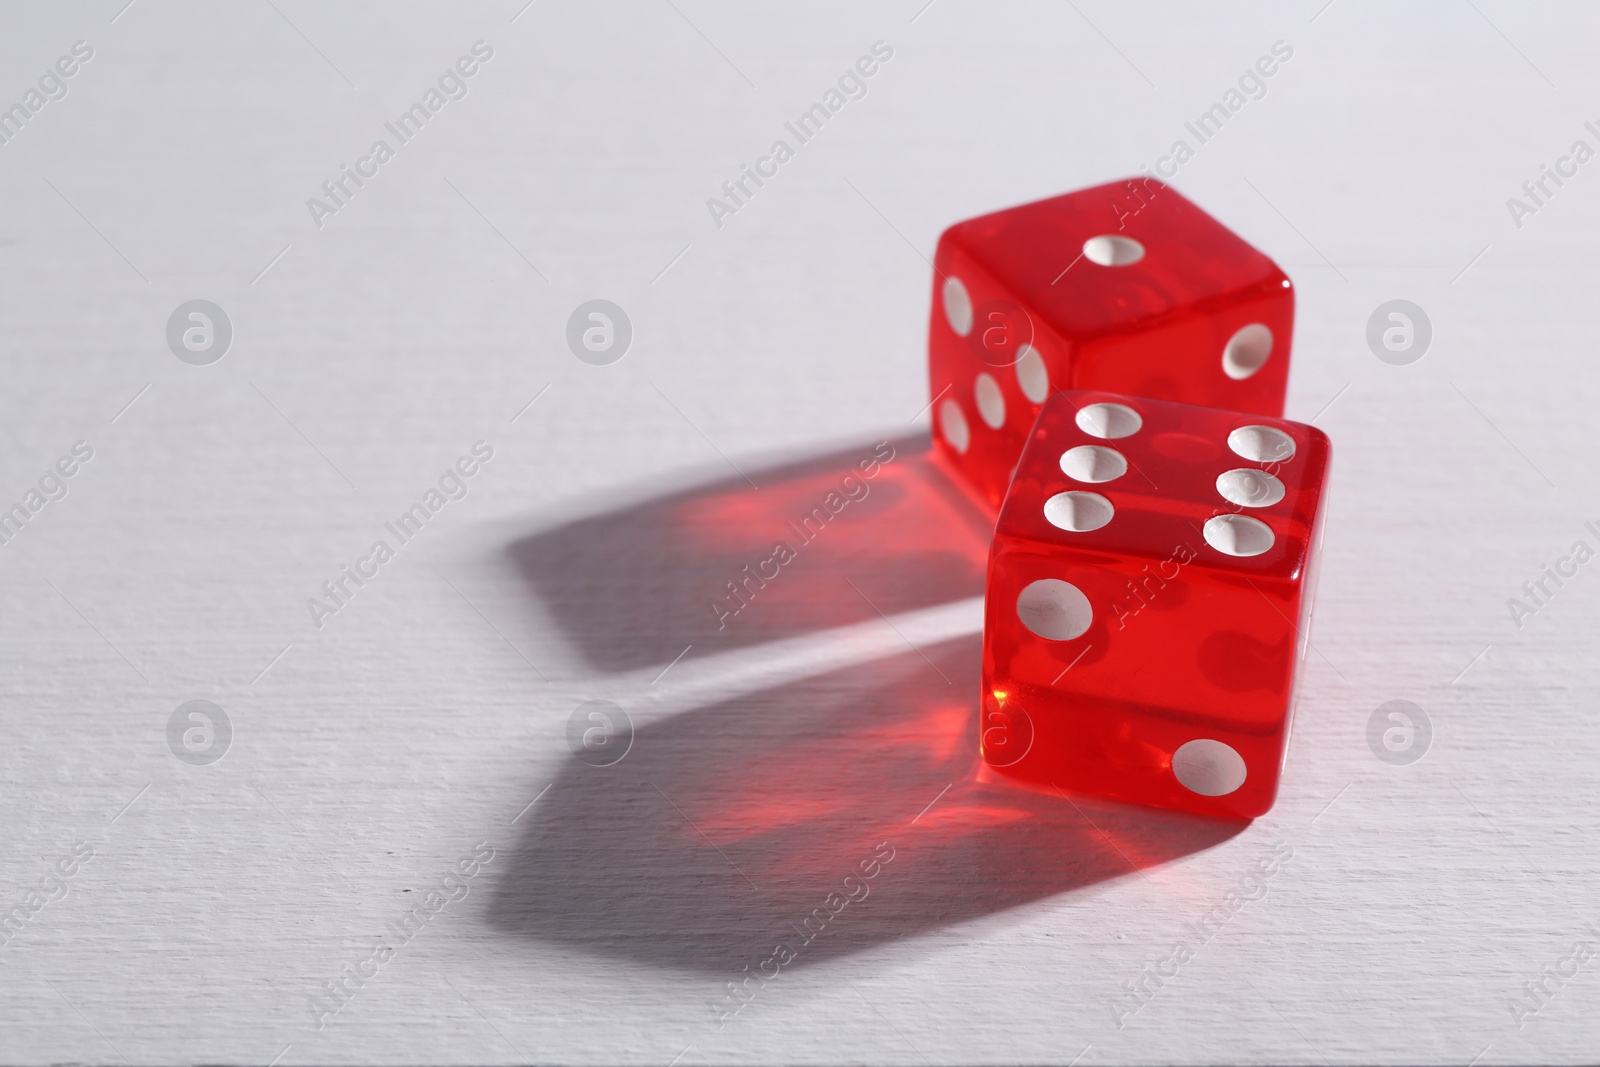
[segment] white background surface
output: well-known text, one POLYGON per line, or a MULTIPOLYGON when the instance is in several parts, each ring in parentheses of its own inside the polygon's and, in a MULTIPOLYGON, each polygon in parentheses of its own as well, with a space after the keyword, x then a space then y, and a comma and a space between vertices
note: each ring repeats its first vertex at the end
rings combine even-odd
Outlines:
POLYGON ((1594 896, 1598 578, 1585 569, 1519 629, 1505 603, 1600 519, 1594 445, 1596 161, 1517 228, 1504 202, 1599 119, 1589 5, 1323 2, 1203 8, 903 1, 768 8, 691 0, 591 5, 561 0, 419 7, 112 3, 8 6, 0 17, 0 101, 8 105, 78 39, 95 57, 0 153, 0 497, 9 505, 79 439, 95 456, 0 555, 3 720, 0 906, 19 906, 78 841, 96 854, 0 951, 0 1058, 8 1062, 1071 1062, 1592 1062, 1600 1050, 1600 964, 1589 963, 1520 1027, 1509 1003, 1600 922, 1594 896), (903 504, 939 496, 919 463, 930 254, 940 229, 965 216, 1137 172, 1280 38, 1294 56, 1174 181, 1181 190, 1285 266, 1300 290, 1288 415, 1326 428, 1337 452, 1319 610, 1279 804, 1233 836, 1170 816, 1022 796, 973 781, 977 540, 955 509, 844 514, 838 546, 798 562, 741 635, 664 666, 705 624, 690 580, 737 571, 812 489, 780 466, 821 457, 827 473, 894 439, 903 504), (344 209, 317 229, 304 204, 480 38, 495 57, 344 209), (855 100, 719 230, 704 203, 881 38, 895 53, 855 100), (494 461, 320 630, 305 604, 479 438, 494 461), (883 839, 897 850, 862 900, 720 1029, 712 1004, 883 839), (483 841, 495 859, 319 1031, 307 1005, 483 841), (1114 1000, 1282 843, 1294 855, 1120 1028, 1114 1000), (623 704, 639 731, 623 762, 597 770, 572 757, 567 717, 592 697, 623 704), (596 296, 622 304, 637 334, 621 363, 585 366, 564 345, 568 313, 596 296), (1418 364, 1385 366, 1364 343, 1367 315, 1398 296, 1425 307, 1436 337, 1418 364), (236 334, 220 363, 189 367, 165 347, 167 315, 193 297, 221 304, 236 334), (1421 762, 1391 767, 1367 748, 1368 715, 1397 697, 1425 708, 1435 737, 1421 762), (191 698, 222 705, 235 733, 223 760, 191 767, 167 748, 167 719, 191 698), (894 626, 862 607, 844 577, 892 592, 894 626))

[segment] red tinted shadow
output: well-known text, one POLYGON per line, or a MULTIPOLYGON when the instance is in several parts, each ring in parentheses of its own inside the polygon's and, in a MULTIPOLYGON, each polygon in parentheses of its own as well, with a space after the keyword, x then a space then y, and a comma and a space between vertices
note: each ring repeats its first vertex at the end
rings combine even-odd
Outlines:
POLYGON ((513 560, 590 665, 612 672, 666 665, 691 645, 690 658, 735 649, 981 595, 993 521, 939 467, 925 437, 874 442, 785 466, 747 472, 759 489, 738 478, 654 499, 540 532, 508 546, 513 560))
POLYGON ((1221 843, 1247 824, 1018 789, 1009 783, 980 781, 976 753, 979 644, 976 635, 693 710, 638 729, 625 759, 602 769, 572 758, 527 818, 495 889, 490 921, 510 933, 666 966, 721 974, 742 982, 746 966, 776 982, 785 970, 962 922, 1134 872, 1221 843))

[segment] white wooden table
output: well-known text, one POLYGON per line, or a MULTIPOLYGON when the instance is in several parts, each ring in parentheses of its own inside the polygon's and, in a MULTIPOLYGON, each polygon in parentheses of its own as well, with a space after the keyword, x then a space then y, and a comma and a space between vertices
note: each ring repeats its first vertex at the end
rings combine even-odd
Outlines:
POLYGON ((215 5, 103 1, 6 8, 0 42, 0 105, 22 104, 0 147, 0 503, 28 516, 1 548, 0 1061, 60 1062, 1570 1063, 1600 1056, 1600 911, 1593 900, 1600 572, 1561 557, 1596 537, 1596 164, 1571 158, 1575 140, 1599 149, 1593 6, 1343 1, 1195 8, 942 1, 760 7, 713 2, 215 5), (952 220, 1152 167, 1279 40, 1293 52, 1172 182, 1286 267, 1300 290, 1288 415, 1326 428, 1337 454, 1319 611, 1282 793, 1271 814, 1244 828, 1024 794, 975 775, 973 714, 984 526, 926 462, 924 351, 931 247, 952 220), (774 537, 886 441, 870 486, 719 631, 702 591, 769 557, 774 537), (1368 348, 1368 317, 1395 298, 1424 308, 1433 340, 1420 360, 1392 366, 1368 348), (569 349, 568 317, 592 299, 622 307, 633 335, 621 360, 569 349), (1375 709, 1411 700, 1432 726, 1415 762, 1380 760, 1367 737, 1375 709), (826 125, 802 143, 787 128, 865 58, 826 125), (1508 601, 1559 563, 1569 574, 1514 617, 1508 601), (581 746, 606 700, 612 748, 581 746))

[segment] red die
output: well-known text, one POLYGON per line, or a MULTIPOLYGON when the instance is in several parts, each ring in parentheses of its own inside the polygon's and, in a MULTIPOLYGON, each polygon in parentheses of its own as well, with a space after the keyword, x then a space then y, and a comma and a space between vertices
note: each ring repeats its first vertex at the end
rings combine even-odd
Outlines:
POLYGON ((1295 678, 1306 647, 1330 444, 1325 434, 1308 425, 1203 407, 1100 393, 1068 391, 1046 401, 1000 513, 988 569, 984 639, 981 744, 988 765, 1046 786, 1208 814, 1254 818, 1272 807, 1287 741, 1295 678))
POLYGON ((1031 203, 956 224, 942 234, 936 254, 930 341, 930 380, 937 439, 957 468, 992 506, 998 507, 1039 406, 1052 389, 1097 389, 1276 416, 1283 414, 1294 307, 1292 284, 1273 262, 1171 188, 1142 177, 1031 203))

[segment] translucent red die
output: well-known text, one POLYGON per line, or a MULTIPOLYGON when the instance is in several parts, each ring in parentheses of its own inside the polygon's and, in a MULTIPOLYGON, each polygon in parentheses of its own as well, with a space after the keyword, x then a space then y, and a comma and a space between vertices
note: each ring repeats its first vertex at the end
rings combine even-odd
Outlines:
POLYGON ((930 336, 930 380, 935 438, 958 472, 993 507, 998 507, 1041 402, 1055 389, 1096 389, 1275 416, 1282 415, 1288 373, 1294 306, 1292 283, 1272 261, 1167 185, 1144 176, 1038 201, 958 223, 942 233, 936 253, 930 336))
POLYGON ((983 759, 991 768, 1050 788, 1208 814, 1250 818, 1268 811, 1275 798, 1289 732, 1296 680, 1307 646, 1330 448, 1327 436, 1312 426, 1249 414, 1099 392, 1063 391, 1046 400, 1000 512, 987 575, 980 728, 983 759))

